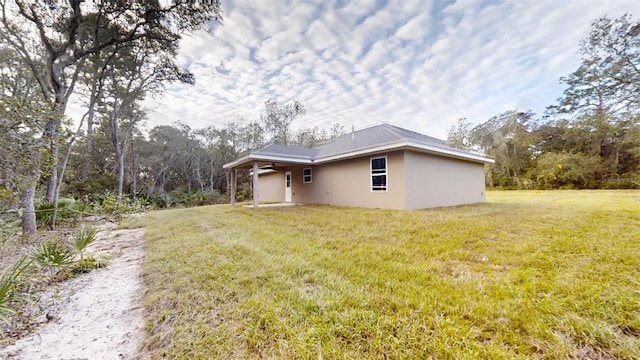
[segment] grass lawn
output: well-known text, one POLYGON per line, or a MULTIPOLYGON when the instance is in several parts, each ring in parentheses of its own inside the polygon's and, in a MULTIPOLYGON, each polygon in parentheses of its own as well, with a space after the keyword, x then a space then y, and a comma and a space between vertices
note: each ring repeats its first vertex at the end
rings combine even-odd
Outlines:
POLYGON ((142 218, 128 220, 123 227, 146 226, 145 295, 149 336, 145 345, 152 358, 179 358, 384 359, 434 359, 601 358, 640 359, 640 191, 514 191, 510 192, 488 192, 486 204, 417 211, 401 211, 315 206, 253 209, 216 206, 151 212, 142 218))

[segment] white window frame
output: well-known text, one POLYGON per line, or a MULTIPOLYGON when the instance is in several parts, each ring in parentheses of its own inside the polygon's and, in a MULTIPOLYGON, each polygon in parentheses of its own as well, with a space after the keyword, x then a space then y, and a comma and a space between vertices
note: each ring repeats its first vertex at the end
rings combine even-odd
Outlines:
POLYGON ((388 159, 386 155, 382 156, 370 157, 369 164, 370 162, 370 192, 377 193, 388 192, 389 186, 388 163, 388 159), (382 173, 378 172, 374 174, 372 165, 374 160, 378 159, 385 159, 385 167, 382 173), (380 187, 379 189, 374 189, 373 180, 373 176, 382 176, 383 174, 385 177, 385 184, 384 188, 380 187))
POLYGON ((312 183, 312 168, 304 168, 303 171, 303 183, 312 183), (309 175, 305 175, 305 171, 308 170, 309 170, 309 175), (308 182, 306 178, 306 177, 308 176, 308 182))

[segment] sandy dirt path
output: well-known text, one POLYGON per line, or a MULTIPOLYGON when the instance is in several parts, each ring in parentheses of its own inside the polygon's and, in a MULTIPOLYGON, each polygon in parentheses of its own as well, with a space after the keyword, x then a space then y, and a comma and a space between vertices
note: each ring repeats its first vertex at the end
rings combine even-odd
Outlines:
POLYGON ((97 239, 88 250, 89 253, 105 254, 110 258, 108 268, 96 270, 59 284, 46 295, 53 304, 47 310, 49 320, 36 329, 32 333, 0 351, 0 359, 62 359, 70 360, 89 359, 141 359, 142 355, 139 350, 144 336, 144 322, 141 295, 142 288, 141 269, 144 253, 143 237, 144 229, 124 230, 113 230, 114 224, 107 224, 99 227, 100 231, 97 239))

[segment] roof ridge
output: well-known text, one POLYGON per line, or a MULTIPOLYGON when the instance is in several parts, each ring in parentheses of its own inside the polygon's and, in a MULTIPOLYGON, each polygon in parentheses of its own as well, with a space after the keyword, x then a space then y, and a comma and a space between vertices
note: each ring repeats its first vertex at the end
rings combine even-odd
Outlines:
POLYGON ((382 127, 383 125, 385 129, 390 132, 401 140, 406 140, 406 139, 399 131, 401 128, 398 127, 389 123, 388 123, 384 122, 386 123, 381 124, 382 127))
MULTIPOLYGON (((393 125, 387 122, 382 122, 384 123, 380 123, 368 126, 355 130, 349 132, 345 134, 340 136, 341 137, 359 133, 377 128, 381 128, 395 136, 398 140, 402 140, 404 138, 403 137, 399 132, 395 130, 396 126, 393 125)), ((335 140, 339 138, 340 137, 333 139, 335 140)))

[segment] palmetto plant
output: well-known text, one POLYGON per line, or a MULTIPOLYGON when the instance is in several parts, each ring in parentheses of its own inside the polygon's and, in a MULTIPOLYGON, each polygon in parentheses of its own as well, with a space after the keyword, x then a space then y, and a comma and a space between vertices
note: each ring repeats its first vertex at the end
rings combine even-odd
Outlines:
POLYGON ((40 266, 49 270, 49 274, 52 278, 61 269, 71 265, 74 261, 74 253, 68 249, 59 242, 57 241, 47 241, 42 243, 38 246, 30 250, 29 254, 32 260, 40 266))
POLYGON ((21 281, 20 279, 31 262, 26 256, 23 256, 11 266, 0 273, 0 321, 7 323, 9 323, 8 315, 15 313, 14 307, 13 306, 16 301, 20 299, 20 295, 17 290, 20 287, 21 281))
POLYGON ((97 229, 91 226, 83 226, 74 234, 73 239, 73 245, 75 249, 80 255, 80 260, 83 260, 86 249, 89 245, 95 241, 97 232, 97 229))

